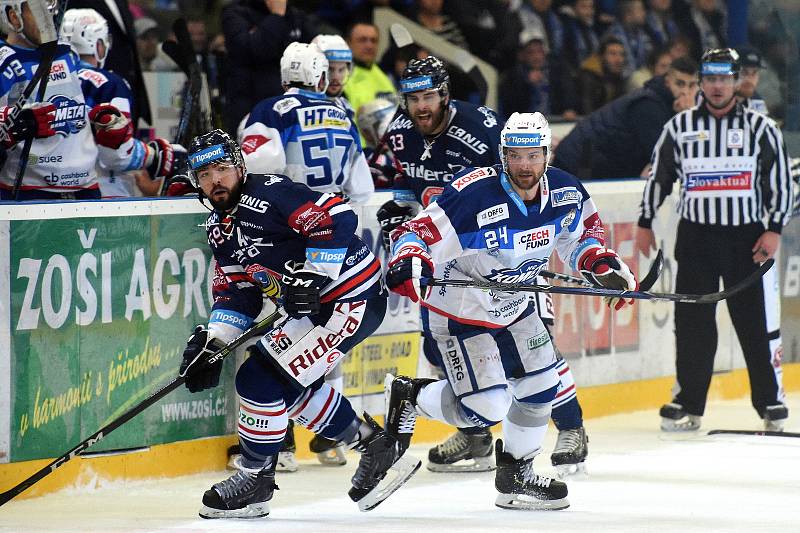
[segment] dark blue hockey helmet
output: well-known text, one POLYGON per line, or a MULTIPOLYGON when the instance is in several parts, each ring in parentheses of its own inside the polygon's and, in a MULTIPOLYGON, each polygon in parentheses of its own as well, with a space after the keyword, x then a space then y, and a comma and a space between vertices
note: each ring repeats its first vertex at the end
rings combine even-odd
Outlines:
POLYGON ((241 171, 242 177, 246 177, 246 169, 241 150, 238 144, 229 134, 222 130, 216 129, 197 136, 192 141, 188 153, 189 170, 188 175, 193 186, 200 188, 197 173, 203 168, 212 163, 222 163, 238 167, 241 171))
POLYGON ((406 109, 406 94, 431 89, 438 90, 443 98, 448 98, 450 91, 450 78, 444 63, 435 56, 429 56, 423 59, 413 59, 409 61, 400 78, 400 90, 403 96, 401 100, 401 105, 406 109))

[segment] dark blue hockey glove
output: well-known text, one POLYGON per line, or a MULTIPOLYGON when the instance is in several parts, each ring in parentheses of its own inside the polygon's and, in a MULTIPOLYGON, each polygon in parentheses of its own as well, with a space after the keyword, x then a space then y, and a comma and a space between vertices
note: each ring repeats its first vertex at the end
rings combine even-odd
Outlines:
POLYGON ((321 308, 320 295, 321 288, 325 285, 329 278, 323 274, 309 270, 300 270, 288 275, 284 275, 282 279, 283 286, 281 296, 284 310, 290 317, 297 318, 319 314, 321 308))

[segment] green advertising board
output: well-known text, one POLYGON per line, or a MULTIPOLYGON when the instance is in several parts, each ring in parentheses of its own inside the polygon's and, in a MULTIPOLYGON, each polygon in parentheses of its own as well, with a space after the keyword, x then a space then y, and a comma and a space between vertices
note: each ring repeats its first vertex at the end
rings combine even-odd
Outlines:
MULTIPOLYGON (((11 376, 10 461, 20 461, 57 456, 116 417, 176 376, 185 342, 195 323, 206 323, 210 310, 213 267, 203 228, 204 214, 125 216, 9 221, 10 311, 9 315, 11 376)), ((129 448, 229 433, 236 408, 232 384, 233 362, 228 360, 220 387, 194 395, 182 388, 118 429, 90 451, 129 448)))

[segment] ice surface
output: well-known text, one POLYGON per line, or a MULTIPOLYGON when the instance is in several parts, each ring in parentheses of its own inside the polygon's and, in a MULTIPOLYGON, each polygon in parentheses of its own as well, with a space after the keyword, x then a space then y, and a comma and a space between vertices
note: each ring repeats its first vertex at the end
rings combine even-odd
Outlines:
MULTIPOLYGON (((196 516, 203 491, 230 473, 216 472, 178 478, 128 482, 96 482, 94 486, 68 489, 41 498, 13 501, 0 508, 0 531, 26 532, 107 531, 130 532, 163 531, 260 531, 367 532, 413 531, 417 533, 436 531, 533 531, 537 533, 548 531, 664 531, 685 533, 692 531, 797 531, 800 527, 800 438, 752 436, 706 436, 709 429, 760 429, 760 422, 746 400, 710 403, 699 435, 666 435, 659 431, 657 411, 650 411, 586 420, 589 437, 588 479, 569 482, 571 508, 564 511, 508 511, 494 507, 493 474, 435 474, 423 469, 407 484, 375 510, 362 514, 346 495, 358 456, 352 454, 346 467, 326 467, 313 463, 302 464, 299 473, 278 474, 279 491, 275 493, 270 518, 253 521, 204 521, 196 516)), ((549 429, 544 452, 536 459, 537 473, 554 473, 548 458, 555 440, 555 429, 549 429)), ((800 432, 800 419, 795 409, 786 431, 800 432)), ((428 445, 414 445, 410 452, 425 460, 428 445)), ((789 408, 800 406, 800 393, 788 397, 789 408)))

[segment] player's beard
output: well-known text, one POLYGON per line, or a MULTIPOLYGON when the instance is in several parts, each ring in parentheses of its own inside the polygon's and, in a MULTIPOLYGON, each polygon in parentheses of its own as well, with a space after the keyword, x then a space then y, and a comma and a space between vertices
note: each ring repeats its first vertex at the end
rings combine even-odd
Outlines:
MULTIPOLYGON (((420 122, 419 112, 412 117, 415 127, 425 136, 434 135, 441 126, 444 120, 447 109, 443 104, 438 111, 430 111, 430 118, 425 120, 424 123, 420 122)), ((429 115, 426 111, 425 115, 429 115)))
POLYGON ((523 191, 527 191, 535 189, 544 174, 544 171, 540 176, 534 169, 529 171, 525 171, 516 175, 509 173, 509 177, 516 187, 523 191))
POLYGON ((227 212, 237 205, 240 199, 243 183, 240 179, 233 188, 229 189, 220 185, 216 186, 211 192, 211 194, 208 198, 212 206, 218 211, 227 212), (220 194, 224 191, 227 194, 220 194))

